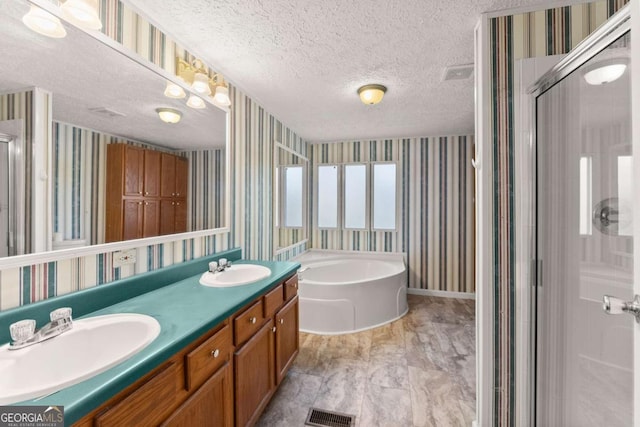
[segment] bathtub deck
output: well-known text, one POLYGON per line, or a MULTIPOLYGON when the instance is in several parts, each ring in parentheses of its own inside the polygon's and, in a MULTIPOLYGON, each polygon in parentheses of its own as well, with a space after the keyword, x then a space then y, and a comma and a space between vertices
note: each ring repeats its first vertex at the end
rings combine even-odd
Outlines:
POLYGON ((372 330, 348 335, 328 336, 301 334, 301 347, 299 356, 257 425, 263 427, 280 426, 284 427, 303 426, 310 407, 314 407, 357 415, 357 426, 469 426, 475 418, 475 325, 474 300, 466 300, 408 295, 409 313, 404 317, 392 323, 372 330))

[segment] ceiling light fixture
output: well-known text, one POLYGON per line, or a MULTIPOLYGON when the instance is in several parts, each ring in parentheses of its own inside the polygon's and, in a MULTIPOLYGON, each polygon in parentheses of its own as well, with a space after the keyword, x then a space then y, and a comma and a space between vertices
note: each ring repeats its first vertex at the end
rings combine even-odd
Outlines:
POLYGON ((67 0, 60 6, 63 17, 73 23, 85 29, 99 30, 103 27, 98 12, 98 0, 67 0))
POLYGON ((190 107, 196 109, 202 109, 206 108, 206 105, 203 99, 195 95, 191 95, 188 100, 186 104, 190 107))
MULTIPOLYGON (((193 91, 203 96, 209 96, 214 93, 212 100, 215 104, 223 107, 227 107, 231 104, 228 93, 228 88, 221 74, 216 73, 210 78, 208 70, 201 61, 196 59, 191 64, 180 58, 176 58, 176 75, 185 82, 190 85, 193 91)), ((204 102, 201 107, 192 107, 195 108, 204 108, 204 102)))
POLYGON ((183 88, 177 84, 170 81, 167 81, 166 86, 164 93, 165 96, 169 98, 176 99, 181 99, 186 97, 186 94, 183 88))
POLYGON ((174 109, 170 108, 157 108, 156 111, 163 122, 171 124, 176 124, 181 120, 182 114, 179 110, 174 109))
POLYGON ((587 83, 591 85, 601 85, 612 82, 620 78, 624 73, 627 67, 628 60, 625 58, 615 58, 598 62, 585 68, 584 74, 584 78, 587 83))
POLYGON ((357 92, 360 97, 361 101, 365 104, 373 105, 379 103, 382 99, 387 89, 385 86, 378 84, 369 84, 363 86, 359 88, 357 92))
POLYGON ((64 38, 66 35, 66 31, 60 20, 50 13, 37 6, 32 4, 28 13, 23 16, 22 21, 27 27, 36 32, 43 35, 54 38, 64 38))

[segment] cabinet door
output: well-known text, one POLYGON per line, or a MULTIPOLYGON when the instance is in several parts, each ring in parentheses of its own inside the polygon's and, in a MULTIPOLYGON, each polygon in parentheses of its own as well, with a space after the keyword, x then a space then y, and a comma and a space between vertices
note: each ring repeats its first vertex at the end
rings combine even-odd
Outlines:
POLYGON ((273 320, 269 320, 251 339, 234 354, 235 388, 235 417, 237 426, 253 425, 267 404, 275 388, 274 367, 274 355, 273 320))
POLYGON ((144 197, 157 197, 160 193, 160 160, 161 153, 157 151, 145 150, 144 153, 144 197))
POLYGON ((164 427, 185 427, 200 426, 233 427, 233 389, 231 363, 227 362, 214 374, 185 402, 161 425, 164 427))
POLYGON ((142 236, 143 201, 140 199, 125 199, 123 205, 123 217, 122 240, 127 240, 141 238, 142 236))
POLYGON ((144 156, 145 150, 132 146, 126 146, 124 152, 124 194, 130 196, 142 196, 144 175, 144 156))
POLYGON ((177 200, 175 203, 175 233, 187 232, 187 204, 185 200, 177 200))
POLYGON ((298 297, 296 296, 279 311, 275 316, 276 322, 276 335, 275 339, 276 345, 276 365, 277 385, 281 382, 297 355, 299 350, 299 332, 298 297))
POLYGON ((158 200, 145 200, 143 204, 143 237, 150 237, 159 235, 160 215, 160 204, 158 200))
POLYGON ((175 197, 175 191, 176 181, 175 177, 176 171, 176 156, 166 153, 162 153, 161 158, 161 197, 175 197))
POLYGON ((175 226, 176 218, 175 201, 171 200, 162 200, 160 210, 160 235, 172 234, 177 232, 175 226))
POLYGON ((176 158, 175 177, 175 185, 176 197, 186 198, 188 190, 188 160, 184 158, 178 157, 176 158))

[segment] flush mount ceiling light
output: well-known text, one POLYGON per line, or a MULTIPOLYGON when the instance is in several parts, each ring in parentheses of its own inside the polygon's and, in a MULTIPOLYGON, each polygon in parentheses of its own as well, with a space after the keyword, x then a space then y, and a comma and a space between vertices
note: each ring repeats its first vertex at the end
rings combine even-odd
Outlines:
POLYGON ((176 99, 181 99, 186 97, 186 94, 183 88, 177 84, 170 81, 167 81, 166 86, 164 93, 165 96, 169 98, 176 99))
POLYGON ((206 105, 203 99, 195 95, 191 95, 188 100, 187 102, 187 106, 188 106, 195 109, 202 109, 206 108, 206 105))
MULTIPOLYGON (((227 107, 231 104, 228 94, 228 88, 223 78, 219 73, 215 73, 211 78, 206 67, 201 61, 196 59, 191 64, 181 58, 177 58, 176 63, 176 75, 192 87, 193 91, 203 96, 209 96, 214 93, 213 102, 220 106, 227 107)), ((203 106, 198 108, 204 108, 204 102, 203 106)))
POLYGON ((612 82, 620 78, 624 73, 627 67, 628 59, 624 58, 615 58, 598 62, 585 68, 584 74, 584 78, 587 83, 591 85, 601 85, 612 82))
POLYGON ((36 32, 43 35, 54 38, 64 38, 66 35, 66 31, 59 19, 50 13, 32 4, 28 13, 23 16, 22 21, 27 27, 36 32))
POLYGON ((86 29, 99 30, 103 27, 98 12, 98 0, 66 0, 61 6, 61 10, 64 18, 77 25, 86 29))
POLYGON ((366 104, 373 105, 379 103, 382 99, 387 89, 385 86, 378 84, 369 84, 359 88, 357 92, 359 95, 362 102, 366 104))
POLYGON ((174 109, 170 108, 157 108, 156 111, 162 121, 166 123, 173 124, 177 123, 181 120, 182 114, 179 110, 174 109))

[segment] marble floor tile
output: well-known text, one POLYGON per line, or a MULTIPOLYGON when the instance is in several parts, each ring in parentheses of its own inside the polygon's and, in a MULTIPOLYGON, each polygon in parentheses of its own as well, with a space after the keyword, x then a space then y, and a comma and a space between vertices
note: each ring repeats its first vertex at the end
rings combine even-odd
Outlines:
POLYGON ((357 425, 361 427, 402 427, 411 426, 413 422, 412 407, 411 398, 409 390, 383 387, 368 382, 365 392, 362 409, 357 425))
POLYGON ((281 426, 285 427, 302 426, 311 407, 357 415, 357 425, 362 427, 383 426, 434 426, 438 427, 457 426, 468 427, 475 417, 475 301, 414 295, 408 295, 409 313, 399 320, 375 329, 358 333, 333 336, 300 333, 300 352, 290 371, 257 424, 262 427, 281 426))
POLYGON ((314 403, 314 407, 328 410, 332 410, 355 415, 359 414, 362 404, 367 377, 367 365, 361 361, 349 359, 332 359, 327 369, 324 379, 314 403))

